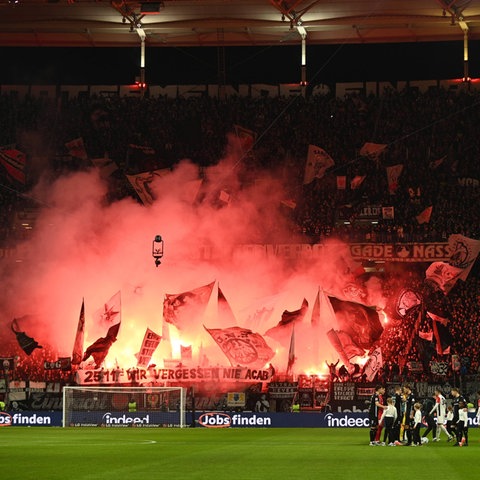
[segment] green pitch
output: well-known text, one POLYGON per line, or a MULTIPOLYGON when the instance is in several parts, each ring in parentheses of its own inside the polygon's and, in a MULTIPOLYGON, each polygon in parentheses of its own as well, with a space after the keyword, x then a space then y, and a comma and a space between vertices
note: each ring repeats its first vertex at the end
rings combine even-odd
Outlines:
POLYGON ((406 480, 461 480, 478 478, 480 471, 480 430, 471 428, 469 447, 454 447, 444 439, 440 442, 417 447, 369 447, 367 429, 279 429, 208 429, 84 428, 2 427, 0 431, 0 478, 7 480, 145 480, 152 479, 179 480, 184 479, 213 480, 232 479, 262 480, 322 480, 326 479, 357 480, 397 479, 406 480))

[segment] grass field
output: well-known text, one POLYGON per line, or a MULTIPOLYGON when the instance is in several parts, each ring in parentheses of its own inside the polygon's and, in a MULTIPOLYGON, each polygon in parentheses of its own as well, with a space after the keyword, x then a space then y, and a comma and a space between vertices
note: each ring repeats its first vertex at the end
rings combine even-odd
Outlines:
POLYGON ((86 480, 195 479, 204 480, 241 479, 256 480, 363 479, 412 480, 475 479, 480 473, 480 429, 470 429, 470 447, 454 447, 444 440, 419 447, 369 447, 367 429, 318 429, 312 428, 222 429, 70 428, 65 429, 48 427, 0 427, 0 478, 7 480, 86 480))

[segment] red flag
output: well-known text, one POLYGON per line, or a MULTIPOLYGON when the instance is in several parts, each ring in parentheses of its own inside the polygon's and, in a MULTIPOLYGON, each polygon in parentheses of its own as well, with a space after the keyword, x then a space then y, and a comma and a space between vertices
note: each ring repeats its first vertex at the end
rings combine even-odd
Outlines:
POLYGON ((80 364, 82 360, 84 340, 85 320, 84 300, 82 298, 82 303, 78 322, 77 329, 73 350, 71 363, 74 365, 80 364))
POLYGON ((86 361, 91 355, 95 362, 95 368, 100 368, 100 366, 106 357, 108 353, 111 346, 117 339, 118 332, 120 327, 120 323, 119 323, 109 328, 106 337, 101 337, 88 347, 81 361, 86 361))
POLYGON ((163 304, 163 316, 165 321, 175 326, 180 330, 196 326, 204 312, 211 295, 215 281, 211 283, 193 290, 177 294, 165 294, 165 298, 163 304))
POLYGON ((180 344, 181 356, 182 361, 191 361, 193 357, 192 352, 192 346, 190 345, 187 346, 181 345, 180 344))
POLYGON ((239 327, 233 327, 222 329, 209 329, 205 328, 215 341, 229 360, 232 366, 239 366, 260 368, 273 358, 274 353, 260 334, 255 333, 248 329, 239 327))
POLYGON ((85 160, 88 158, 83 139, 84 138, 80 137, 70 141, 65 144, 69 154, 73 157, 85 160))
POLYGON ((276 326, 271 328, 265 332, 265 335, 275 339, 280 342, 284 341, 286 335, 290 335, 293 327, 294 323, 301 322, 305 316, 307 312, 308 308, 308 302, 304 297, 301 308, 295 311, 289 311, 285 310, 282 314, 282 318, 276 326))
POLYGON ((430 207, 425 208, 420 214, 415 217, 419 225, 420 224, 429 223, 430 221, 433 209, 433 206, 428 206, 430 207))
POLYGON ((9 179, 14 180, 22 184, 25 184, 25 172, 26 158, 24 153, 18 150, 14 149, 10 149, 0 148, 0 165, 5 169, 9 179))

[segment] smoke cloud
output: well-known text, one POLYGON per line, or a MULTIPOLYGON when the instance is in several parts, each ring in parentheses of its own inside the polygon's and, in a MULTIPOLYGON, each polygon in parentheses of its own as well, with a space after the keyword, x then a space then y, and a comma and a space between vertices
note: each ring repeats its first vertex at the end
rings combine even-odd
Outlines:
MULTIPOLYGON (((337 293, 352 277, 353 266, 346 246, 337 243, 323 253, 311 253, 312 247, 306 244, 303 261, 294 251, 286 255, 284 244, 304 241, 295 237, 282 212, 281 201, 286 199, 287 186, 271 173, 256 174, 256 181, 245 183, 246 170, 238 167, 242 164, 237 146, 231 141, 228 156, 213 167, 208 168, 196 202, 192 202, 191 187, 201 174, 198 167, 186 160, 175 165, 170 174, 155 179, 152 188, 156 201, 150 206, 145 206, 130 197, 111 203, 105 201, 108 187, 96 169, 65 175, 52 182, 43 179, 31 193, 42 207, 31 236, 18 246, 16 257, 2 263, 3 294, 1 300, 2 352, 7 355, 15 336, 10 333, 11 320, 17 318, 22 329, 60 356, 71 356, 82 298, 85 302, 86 322, 85 348, 98 338, 91 315, 117 292, 121 290, 122 322, 118 338, 110 350, 106 364, 114 365, 115 360, 127 368, 136 364, 136 357, 147 326, 161 335, 163 322, 162 313, 164 295, 182 292, 216 281, 230 304, 238 325, 262 334, 278 323, 284 310, 292 311, 300 308, 303 298, 307 299, 309 308, 303 322, 295 327, 296 370, 326 372, 325 361, 336 361, 338 357, 324 334, 335 319, 323 316, 324 327, 318 338, 312 338, 311 315, 318 287, 337 293), (161 235, 164 241, 164 254, 160 267, 155 267, 151 247, 155 235, 161 235), (254 315, 263 309, 268 310, 268 315, 254 315)), ((228 327, 217 314, 215 289, 198 329, 180 333, 170 326, 174 355, 178 355, 178 346, 192 344, 194 359, 202 347, 211 364, 227 365, 228 361, 204 328, 228 327)), ((268 345, 277 353, 272 361, 278 372, 286 369, 289 345, 265 336, 268 345)), ((366 286, 366 301, 382 306, 381 283, 371 279, 366 286)), ((163 341, 152 359, 158 366, 168 354, 163 341)))

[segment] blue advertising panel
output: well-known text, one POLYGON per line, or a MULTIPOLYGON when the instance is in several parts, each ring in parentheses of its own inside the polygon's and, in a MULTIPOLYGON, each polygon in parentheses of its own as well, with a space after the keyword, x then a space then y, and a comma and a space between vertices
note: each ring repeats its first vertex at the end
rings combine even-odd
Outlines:
POLYGON ((62 412, 54 411, 55 412, 24 411, 20 412, 0 412, 0 426, 53 426, 62 426, 62 412))
MULTIPOLYGON (((368 414, 361 412, 331 412, 327 413, 313 412, 287 413, 227 412, 220 411, 216 412, 195 412, 195 426, 209 428, 332 428, 369 428, 368 414)), ((105 411, 96 411, 94 412, 76 412, 71 418, 68 426, 134 427, 148 427, 152 428, 165 427, 179 427, 179 412, 150 412, 116 413, 105 411)), ((62 426, 62 413, 56 411, 52 412, 40 411, 24 411, 20 412, 0 412, 0 426, 62 426)), ((478 419, 472 411, 469 415, 469 427, 475 427, 479 425, 478 419)), ((188 428, 193 426, 192 413, 187 411, 185 424, 188 428)))

